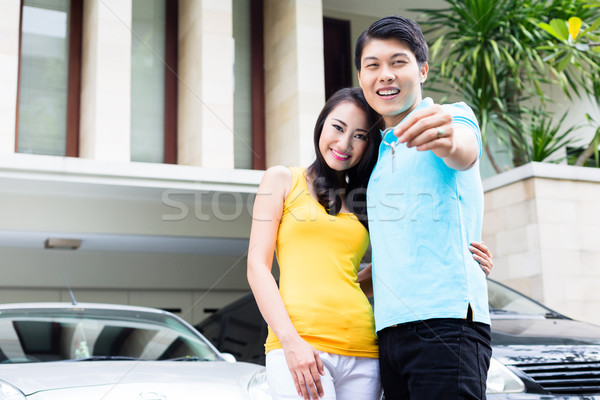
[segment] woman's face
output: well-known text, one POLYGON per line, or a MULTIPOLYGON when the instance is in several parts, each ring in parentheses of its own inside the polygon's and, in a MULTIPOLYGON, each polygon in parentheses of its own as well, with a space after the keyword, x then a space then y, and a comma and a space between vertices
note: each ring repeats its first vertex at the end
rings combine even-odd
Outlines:
POLYGON ((353 167, 359 162, 366 151, 368 144, 368 125, 366 113, 352 102, 343 102, 335 106, 326 118, 319 141, 319 151, 330 168, 336 171, 344 171, 353 167))

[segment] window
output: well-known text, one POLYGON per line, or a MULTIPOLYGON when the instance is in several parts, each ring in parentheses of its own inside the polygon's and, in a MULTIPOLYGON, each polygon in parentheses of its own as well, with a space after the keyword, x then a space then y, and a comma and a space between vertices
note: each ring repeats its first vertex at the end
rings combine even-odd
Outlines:
POLYGON ((352 62, 353 58, 351 53, 350 38, 350 21, 323 17, 324 44, 324 60, 325 82, 326 98, 328 98, 339 89, 352 86, 352 62))
POLYGON ((78 156, 79 104, 81 45, 82 0, 24 0, 21 4, 21 27, 17 127, 16 152, 26 153, 69 156, 78 156))
POLYGON ((131 161, 170 163, 176 163, 177 109, 177 66, 177 0, 132 0, 132 49, 131 72, 131 161))
POLYGON ((234 65, 234 168, 259 169, 265 169, 265 149, 264 92, 263 19, 262 15, 263 9, 262 0, 233 0, 232 5, 233 32, 235 57, 234 65))

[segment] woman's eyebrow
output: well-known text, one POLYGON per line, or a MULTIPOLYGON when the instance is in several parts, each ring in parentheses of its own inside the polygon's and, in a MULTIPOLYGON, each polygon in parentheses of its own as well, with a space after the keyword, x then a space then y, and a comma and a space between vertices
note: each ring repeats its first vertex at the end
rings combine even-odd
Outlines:
POLYGON ((345 126, 347 126, 347 124, 343 121, 336 118, 331 118, 334 120, 345 126))

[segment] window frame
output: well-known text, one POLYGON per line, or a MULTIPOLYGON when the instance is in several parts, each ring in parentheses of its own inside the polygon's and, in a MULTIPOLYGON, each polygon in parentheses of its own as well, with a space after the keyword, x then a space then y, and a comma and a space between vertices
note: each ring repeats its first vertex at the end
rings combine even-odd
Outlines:
MULTIPOLYGON (((81 80, 82 43, 83 25, 83 0, 70 0, 68 70, 67 94, 66 136, 65 157, 79 157, 80 106, 81 80)), ((18 72, 16 104, 15 133, 15 143, 14 152, 18 153, 19 133, 19 123, 21 76, 23 14, 24 0, 20 0, 20 7, 19 33, 18 56, 18 72)))
POLYGON ((166 0, 165 7, 165 60, 164 105, 164 150, 163 163, 168 164, 177 164, 178 130, 178 18, 178 0, 166 0))
POLYGON ((250 8, 251 28, 251 44, 252 48, 251 57, 251 68, 252 82, 251 91, 252 137, 252 168, 256 170, 266 170, 266 151, 265 132, 266 128, 265 117, 264 70, 263 4, 263 0, 251 0, 250 8))

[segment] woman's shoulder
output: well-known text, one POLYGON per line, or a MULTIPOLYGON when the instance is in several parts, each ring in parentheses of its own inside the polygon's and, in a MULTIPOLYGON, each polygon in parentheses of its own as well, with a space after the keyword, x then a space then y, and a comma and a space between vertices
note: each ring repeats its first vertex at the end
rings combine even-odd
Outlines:
POLYGON ((277 190, 282 192, 284 198, 286 198, 289 193, 292 186, 294 175, 294 168, 278 165, 270 167, 266 170, 261 182, 261 186, 269 191, 277 190))
POLYGON ((263 179, 286 181, 291 181, 293 174, 295 168, 286 167, 281 165, 277 165, 268 168, 265 172, 263 179))

